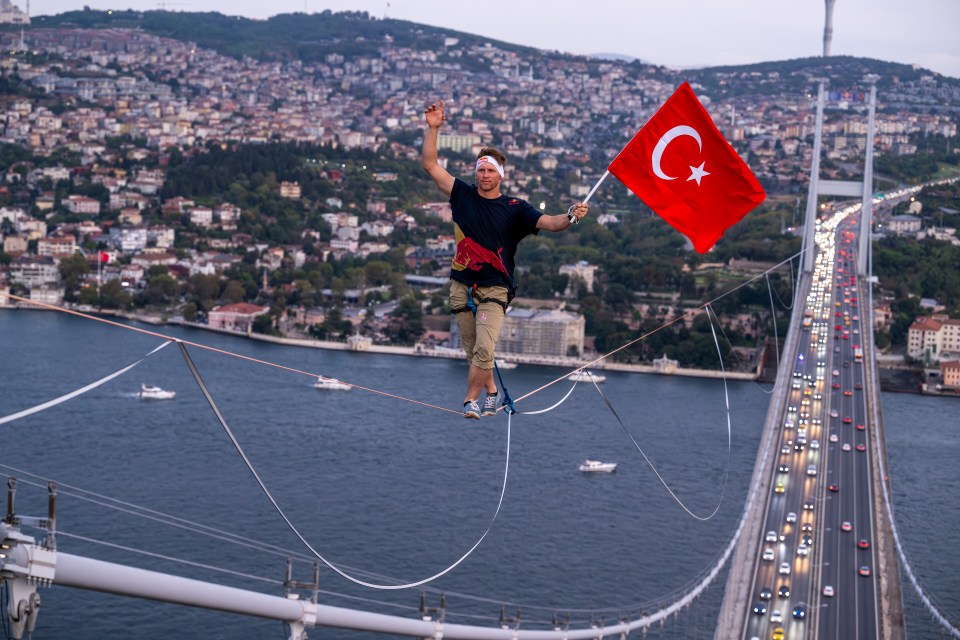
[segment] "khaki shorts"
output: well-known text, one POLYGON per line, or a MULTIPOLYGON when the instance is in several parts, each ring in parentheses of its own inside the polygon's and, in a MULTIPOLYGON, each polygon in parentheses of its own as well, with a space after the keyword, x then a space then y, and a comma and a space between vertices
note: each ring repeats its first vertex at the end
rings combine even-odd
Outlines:
MULTIPOLYGON (((480 303, 479 299, 499 300, 506 304, 508 295, 507 288, 498 286, 478 286, 474 301, 477 305, 476 316, 470 310, 455 314, 464 350, 470 363, 482 369, 494 369, 494 352, 498 339, 505 311, 504 306, 492 301, 480 303)), ((467 300, 471 287, 452 279, 449 300, 451 309, 467 307, 467 300)))

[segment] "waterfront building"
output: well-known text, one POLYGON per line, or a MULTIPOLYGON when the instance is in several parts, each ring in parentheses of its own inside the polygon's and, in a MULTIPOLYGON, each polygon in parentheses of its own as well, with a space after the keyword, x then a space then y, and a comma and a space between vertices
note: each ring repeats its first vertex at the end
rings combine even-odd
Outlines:
POLYGON ((269 307, 261 306, 248 303, 235 303, 216 307, 209 312, 208 323, 209 328, 248 333, 251 329, 255 318, 269 312, 269 307))
MULTIPOLYGON (((581 356, 584 349, 584 338, 585 320, 582 315, 558 310, 543 310, 520 309, 511 307, 504 318, 496 353, 554 357, 581 356)), ((459 330, 456 320, 451 318, 449 348, 462 349, 459 330)))
POLYGON ((941 385, 945 388, 960 389, 960 360, 940 363, 940 367, 941 377, 943 381, 941 385))
POLYGON ((918 316, 908 330, 908 355, 913 358, 924 360, 925 364, 935 364, 943 358, 960 353, 960 320, 951 318, 945 314, 934 314, 930 316, 918 316))
POLYGON ((14 259, 10 266, 10 282, 20 284, 29 289, 47 286, 55 286, 59 284, 60 279, 58 263, 52 256, 39 256, 24 254, 14 259))

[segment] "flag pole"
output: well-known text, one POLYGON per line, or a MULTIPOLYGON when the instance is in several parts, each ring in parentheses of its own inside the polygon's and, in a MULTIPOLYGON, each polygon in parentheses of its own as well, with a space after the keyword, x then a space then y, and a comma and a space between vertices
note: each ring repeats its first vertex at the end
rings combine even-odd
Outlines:
POLYGON ((610 173, 608 169, 600 178, 590 191, 582 203, 587 203, 596 191, 600 185, 607 177, 610 173))
MULTIPOLYGON (((608 169, 592 188, 583 201, 583 205, 587 203, 596 191, 600 185, 610 173, 608 169)), ((575 204, 568 209, 567 215, 571 224, 576 224, 580 221, 573 213, 573 209, 575 204)))

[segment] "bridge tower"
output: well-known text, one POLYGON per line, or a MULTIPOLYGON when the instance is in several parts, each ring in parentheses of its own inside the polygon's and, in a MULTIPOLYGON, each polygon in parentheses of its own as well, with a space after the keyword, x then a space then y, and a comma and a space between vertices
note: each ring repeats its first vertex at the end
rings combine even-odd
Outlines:
MULTIPOLYGON (((804 229, 803 254, 803 272, 811 273, 814 266, 814 232, 819 195, 828 195, 855 198, 860 198, 862 203, 859 232, 858 275, 864 276, 868 275, 868 253, 870 246, 870 233, 872 226, 873 162, 877 76, 870 74, 864 77, 864 82, 869 85, 868 120, 863 181, 824 180, 819 177, 822 140, 823 111, 826 99, 826 79, 821 79, 818 84, 818 89, 813 152, 804 229)), ((829 45, 825 35, 825 48, 829 45)))

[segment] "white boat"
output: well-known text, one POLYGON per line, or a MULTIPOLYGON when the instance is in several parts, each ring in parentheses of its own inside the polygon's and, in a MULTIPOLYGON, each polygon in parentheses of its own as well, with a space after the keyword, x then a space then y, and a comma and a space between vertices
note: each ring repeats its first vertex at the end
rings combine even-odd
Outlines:
POLYGON ((604 462, 588 459, 579 465, 579 470, 583 472, 594 472, 611 473, 616 471, 617 463, 604 462))
POLYGON ((568 379, 575 382, 593 382, 600 383, 605 381, 606 377, 597 373, 587 370, 579 370, 569 375, 568 379))
POLYGON ((509 370, 516 369, 517 363, 505 360, 501 360, 497 359, 496 362, 497 367, 502 370, 509 370))
POLYGON ((317 389, 330 390, 349 390, 353 387, 350 384, 331 378, 318 377, 317 381, 314 383, 313 387, 317 389))
POLYGON ((154 386, 143 384, 141 384, 141 389, 138 395, 140 398, 147 399, 172 399, 176 396, 176 391, 170 391, 154 386))

